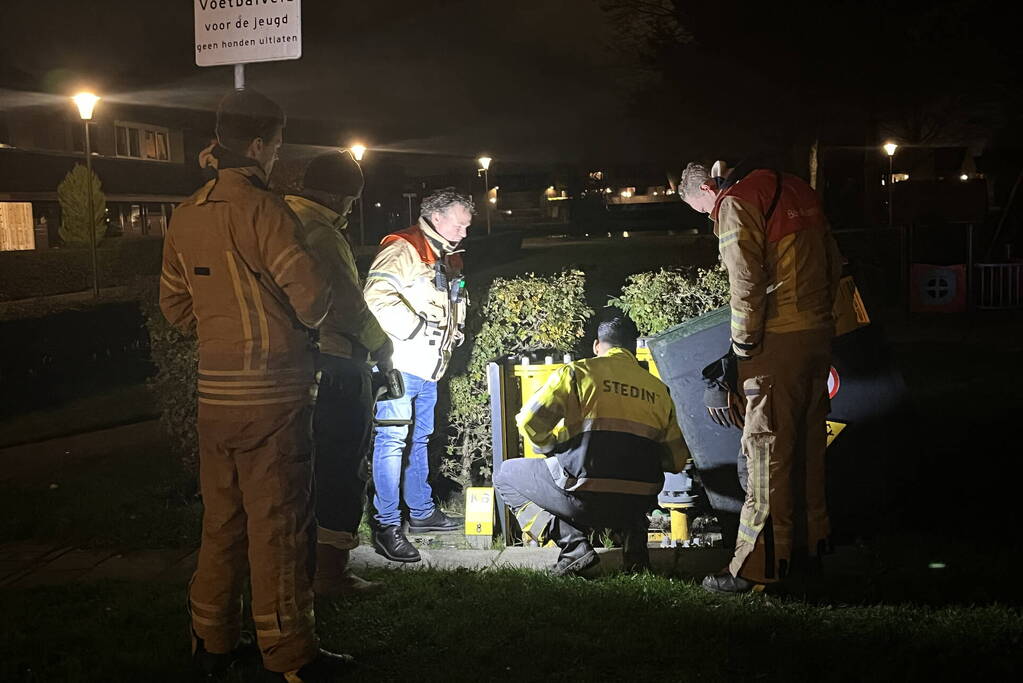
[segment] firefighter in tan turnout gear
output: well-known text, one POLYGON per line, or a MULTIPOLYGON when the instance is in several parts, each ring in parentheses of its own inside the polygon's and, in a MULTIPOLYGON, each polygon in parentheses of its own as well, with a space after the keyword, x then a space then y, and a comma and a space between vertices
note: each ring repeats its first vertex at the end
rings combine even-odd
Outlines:
POLYGON ((201 675, 218 675, 235 666, 253 650, 251 638, 241 632, 242 594, 247 572, 251 582, 252 614, 265 680, 310 681, 330 680, 351 658, 320 651, 315 631, 312 583, 315 535, 309 419, 314 360, 308 330, 319 325, 329 310, 331 291, 318 266, 299 239, 297 222, 282 200, 266 190, 266 180, 282 141, 284 114, 275 103, 250 89, 228 93, 217 112, 218 145, 204 152, 202 160, 216 169, 216 177, 176 209, 165 241, 161 282, 161 308, 168 321, 180 330, 197 334, 199 350, 198 387, 199 477, 204 506, 202 541, 196 570, 188 589, 193 637, 193 664, 201 675))
POLYGON ((624 565, 632 570, 649 567, 646 512, 657 506, 657 495, 664 486, 664 472, 681 472, 690 455, 676 419, 675 408, 666 386, 638 363, 634 355, 638 333, 633 322, 623 316, 600 324, 594 346, 595 358, 572 362, 555 372, 516 416, 520 433, 539 453, 550 454, 545 458, 516 458, 503 462, 494 476, 495 489, 521 520, 522 512, 533 505, 553 515, 546 533, 560 548, 560 556, 551 573, 559 576, 579 573, 600 562, 587 537, 588 530, 606 527, 625 531, 624 565))
POLYGON ((462 342, 467 303, 462 276, 462 260, 457 248, 466 235, 474 212, 473 199, 450 188, 435 191, 423 199, 418 224, 387 236, 368 273, 365 289, 366 302, 394 344, 393 367, 402 373, 405 387, 404 398, 377 403, 373 465, 374 501, 375 509, 373 543, 377 552, 392 561, 417 562, 422 557, 402 532, 401 498, 409 509, 409 529, 416 532, 460 530, 462 524, 436 507, 429 482, 428 440, 433 431, 438 381, 444 376, 454 346, 462 342), (403 458, 408 438, 412 437, 407 462, 403 458))
POLYGON ((748 471, 734 557, 725 572, 704 578, 703 587, 714 592, 746 592, 783 579, 794 560, 826 551, 830 532, 825 497, 826 416, 829 409, 827 388, 834 324, 832 312, 841 271, 841 257, 815 191, 800 178, 769 169, 736 167, 726 178, 712 176, 703 165, 690 163, 679 181, 679 194, 693 209, 711 214, 730 285, 731 347, 714 372, 704 370, 708 380, 707 407, 715 421, 743 427, 742 450, 748 471))

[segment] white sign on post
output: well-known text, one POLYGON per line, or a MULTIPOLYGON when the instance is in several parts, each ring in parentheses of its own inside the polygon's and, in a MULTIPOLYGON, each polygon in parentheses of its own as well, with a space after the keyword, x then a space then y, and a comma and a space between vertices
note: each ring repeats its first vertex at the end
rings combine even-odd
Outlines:
POLYGON ((214 66, 297 59, 301 57, 301 0, 194 0, 195 38, 195 53, 197 66, 214 66))

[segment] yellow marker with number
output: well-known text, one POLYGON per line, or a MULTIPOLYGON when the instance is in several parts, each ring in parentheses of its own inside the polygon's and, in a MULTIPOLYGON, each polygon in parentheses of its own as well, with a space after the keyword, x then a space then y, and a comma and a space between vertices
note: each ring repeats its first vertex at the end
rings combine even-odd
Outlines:
POLYGON ((465 535, 470 536, 493 536, 494 491, 493 487, 468 487, 466 493, 465 535))

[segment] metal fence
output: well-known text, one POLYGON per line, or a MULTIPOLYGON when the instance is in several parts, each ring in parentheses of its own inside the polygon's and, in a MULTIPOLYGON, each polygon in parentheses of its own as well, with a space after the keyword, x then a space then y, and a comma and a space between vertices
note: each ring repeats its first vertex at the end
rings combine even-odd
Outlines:
POLYGON ((974 287, 977 294, 976 305, 978 309, 995 310, 1005 310, 1023 307, 1023 263, 977 263, 975 267, 975 278, 974 287))

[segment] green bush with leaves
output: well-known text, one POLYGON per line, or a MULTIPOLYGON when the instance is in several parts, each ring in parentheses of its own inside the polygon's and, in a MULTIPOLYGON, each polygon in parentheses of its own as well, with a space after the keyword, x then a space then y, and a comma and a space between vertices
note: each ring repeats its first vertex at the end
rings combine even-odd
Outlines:
MULTIPOLYGON (((0 302, 82 291, 92 288, 92 263, 88 250, 72 248, 0 252, 0 302)), ((162 240, 154 238, 118 238, 106 239, 97 251, 101 287, 128 286, 138 277, 157 277, 160 272, 162 256, 162 240)))
POLYGON ((90 230, 94 231, 96 244, 101 242, 107 230, 106 215, 106 200, 98 176, 81 164, 76 164, 57 187, 57 194, 61 209, 61 223, 58 234, 67 246, 90 246, 90 230), (90 189, 92 196, 92 205, 93 215, 89 217, 89 199, 90 189))
POLYGON ((161 413, 161 424, 167 436, 180 454, 182 464, 189 472, 196 472, 198 467, 197 406, 197 385, 198 345, 195 337, 182 334, 167 322, 159 307, 158 284, 156 280, 140 279, 134 286, 149 334, 151 358, 157 369, 156 374, 146 383, 154 396, 161 413))
POLYGON ((449 386, 451 406, 448 419, 451 436, 441 470, 444 475, 465 486, 489 479, 492 448, 491 415, 485 367, 491 360, 510 354, 519 354, 540 350, 573 351, 583 336, 585 321, 594 313, 585 302, 585 274, 577 269, 550 276, 538 276, 531 273, 513 279, 495 279, 473 318, 479 329, 474 336, 467 372, 453 377, 449 386))
POLYGON ((616 307, 628 314, 636 324, 642 336, 656 335, 671 327, 726 305, 730 299, 727 274, 723 266, 710 269, 677 268, 639 273, 629 276, 620 297, 610 297, 608 305, 616 307))

